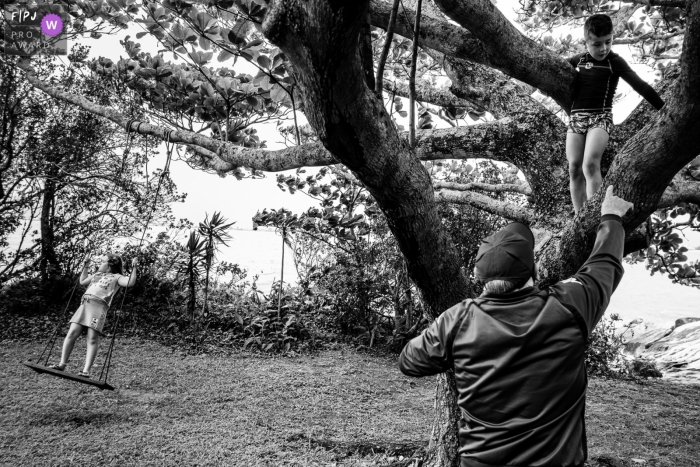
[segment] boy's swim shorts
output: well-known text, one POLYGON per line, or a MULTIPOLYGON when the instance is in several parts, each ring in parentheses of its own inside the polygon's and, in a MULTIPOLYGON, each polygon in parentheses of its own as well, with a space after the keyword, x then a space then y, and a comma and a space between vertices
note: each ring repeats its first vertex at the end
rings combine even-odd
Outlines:
POLYGON ((606 131, 610 135, 614 126, 613 124, 612 113, 608 111, 595 113, 589 112, 580 112, 571 114, 569 124, 567 128, 570 133, 585 134, 590 130, 594 128, 600 128, 606 131))

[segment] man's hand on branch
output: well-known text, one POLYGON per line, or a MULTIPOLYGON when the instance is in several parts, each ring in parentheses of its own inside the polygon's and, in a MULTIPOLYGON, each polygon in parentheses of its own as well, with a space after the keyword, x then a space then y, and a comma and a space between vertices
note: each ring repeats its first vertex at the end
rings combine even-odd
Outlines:
POLYGON ((611 184, 607 189, 604 201, 601 206, 601 215, 612 214, 622 217, 626 213, 633 208, 634 204, 614 195, 613 192, 614 187, 611 184))

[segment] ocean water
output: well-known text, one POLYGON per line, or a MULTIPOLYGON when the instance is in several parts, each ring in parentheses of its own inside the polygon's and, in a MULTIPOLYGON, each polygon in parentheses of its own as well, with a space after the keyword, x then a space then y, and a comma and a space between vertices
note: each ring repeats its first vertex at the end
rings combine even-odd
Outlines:
MULTIPOLYGON (((281 274, 282 237, 273 231, 259 230, 230 230, 231 239, 226 246, 221 246, 220 251, 217 255, 217 260, 237 264, 248 272, 247 281, 252 281, 254 275, 258 275, 257 286, 263 293, 268 293, 274 281, 280 280, 281 274)), ((284 274, 284 283, 289 284, 295 284, 298 277, 293 260, 293 255, 289 247, 285 245, 284 274)), ((20 237, 16 235, 9 238, 10 247, 16 247, 20 237)))
MULTIPOLYGON (((245 280, 251 280, 255 274, 259 275, 257 282, 257 288, 265 293, 269 291, 274 281, 280 280, 281 274, 282 246, 282 237, 273 231, 233 230, 229 232, 234 239, 228 242, 229 247, 221 247, 221 252, 218 256, 219 260, 237 264, 248 271, 248 276, 245 280)), ((293 260, 293 255, 291 249, 285 245, 284 250, 285 254, 284 263, 284 283, 289 284, 295 284, 298 277, 293 260)))

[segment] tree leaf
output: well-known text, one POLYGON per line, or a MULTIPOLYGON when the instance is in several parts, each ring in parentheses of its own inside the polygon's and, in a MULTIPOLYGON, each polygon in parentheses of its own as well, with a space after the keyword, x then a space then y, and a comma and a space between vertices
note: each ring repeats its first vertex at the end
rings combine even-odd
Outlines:
POLYGON ((270 67, 271 63, 270 59, 267 56, 261 55, 257 58, 257 62, 262 69, 268 70, 270 67))
POLYGON ((285 101, 289 96, 285 89, 279 84, 274 84, 271 89, 270 94, 272 100, 279 103, 285 101))
POLYGON ((211 46, 211 41, 204 36, 200 36, 199 39, 199 44, 201 48, 205 50, 209 50, 211 46))
POLYGON ((230 58, 234 57, 234 54, 226 50, 222 49, 219 53, 217 57, 217 61, 219 62, 223 62, 230 59, 230 58))
POLYGON ((246 98, 246 102, 252 107, 258 109, 261 105, 259 99, 255 96, 247 96, 246 98))

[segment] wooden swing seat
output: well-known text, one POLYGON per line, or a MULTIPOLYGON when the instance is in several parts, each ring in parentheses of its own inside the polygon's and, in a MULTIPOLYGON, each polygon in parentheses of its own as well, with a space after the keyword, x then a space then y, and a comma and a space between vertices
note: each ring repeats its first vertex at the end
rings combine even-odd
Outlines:
POLYGON ((38 373, 43 373, 84 384, 94 386, 102 390, 114 390, 116 389, 105 381, 96 380, 80 376, 76 374, 64 371, 52 369, 52 368, 29 362, 24 362, 23 364, 38 373))

